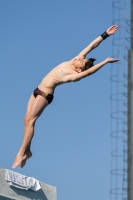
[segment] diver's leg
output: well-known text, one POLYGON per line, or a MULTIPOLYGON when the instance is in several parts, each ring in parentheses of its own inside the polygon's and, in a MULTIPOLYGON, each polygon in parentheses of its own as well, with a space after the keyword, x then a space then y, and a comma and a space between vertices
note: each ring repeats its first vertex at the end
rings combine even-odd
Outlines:
POLYGON ((16 168, 22 161, 27 159, 26 151, 28 148, 29 147, 30 149, 30 144, 33 136, 34 134, 34 129, 35 123, 38 117, 40 116, 44 109, 48 104, 47 100, 43 97, 39 95, 38 95, 35 99, 33 95, 32 95, 29 101, 27 111, 24 122, 25 126, 24 135, 23 141, 19 151, 13 164, 12 168, 16 168))

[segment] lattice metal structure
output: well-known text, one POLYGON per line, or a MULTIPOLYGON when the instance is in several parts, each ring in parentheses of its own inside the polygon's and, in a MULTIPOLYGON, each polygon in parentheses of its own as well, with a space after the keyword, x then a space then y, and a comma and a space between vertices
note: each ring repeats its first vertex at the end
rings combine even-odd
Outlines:
POLYGON ((129 10, 129 0, 112 0, 113 16, 113 24, 117 24, 119 27, 118 33, 113 35, 112 48, 112 58, 118 58, 120 61, 113 64, 111 68, 111 86, 110 90, 111 96, 110 95, 111 103, 111 121, 110 125, 111 133, 111 171, 110 194, 110 200, 124 200, 128 199, 128 51, 130 44, 129 40, 130 36, 130 32, 129 30, 130 26, 128 18, 129 10))

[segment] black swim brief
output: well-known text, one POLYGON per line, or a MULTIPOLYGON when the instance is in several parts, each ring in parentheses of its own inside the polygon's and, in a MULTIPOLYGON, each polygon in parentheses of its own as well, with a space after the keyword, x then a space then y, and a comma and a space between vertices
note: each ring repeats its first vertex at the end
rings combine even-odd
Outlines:
POLYGON ((43 97, 47 100, 49 104, 51 103, 54 97, 53 94, 49 94, 42 91, 37 87, 34 91, 33 94, 36 99, 37 95, 41 95, 43 97))

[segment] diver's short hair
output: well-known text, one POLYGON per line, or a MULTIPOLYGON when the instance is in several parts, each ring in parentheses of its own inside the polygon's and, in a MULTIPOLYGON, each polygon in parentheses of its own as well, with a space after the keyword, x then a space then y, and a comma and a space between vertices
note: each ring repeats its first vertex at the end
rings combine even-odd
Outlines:
POLYGON ((94 63, 93 62, 97 59, 93 58, 89 58, 88 60, 92 63, 92 66, 94 66, 94 63))

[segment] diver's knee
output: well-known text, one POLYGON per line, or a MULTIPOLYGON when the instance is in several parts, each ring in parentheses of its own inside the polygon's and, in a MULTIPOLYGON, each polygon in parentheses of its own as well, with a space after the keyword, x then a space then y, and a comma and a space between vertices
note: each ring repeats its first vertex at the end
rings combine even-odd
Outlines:
POLYGON ((38 117, 33 117, 27 114, 24 119, 24 123, 26 127, 27 126, 34 125, 37 118, 38 117))

